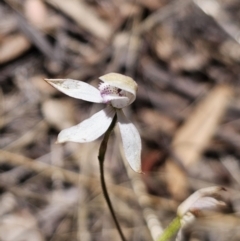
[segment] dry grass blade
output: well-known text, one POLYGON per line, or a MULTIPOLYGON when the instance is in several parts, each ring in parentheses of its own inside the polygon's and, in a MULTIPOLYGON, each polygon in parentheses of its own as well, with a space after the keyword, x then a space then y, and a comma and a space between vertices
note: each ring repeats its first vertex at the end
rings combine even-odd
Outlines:
MULTIPOLYGON (((77 186, 80 183, 85 186, 92 186, 96 188, 96 185, 99 185, 99 178, 90 177, 70 171, 57 167, 38 161, 34 161, 33 159, 17 154, 2 150, 0 150, 0 163, 8 162, 13 165, 22 166, 30 170, 41 174, 51 179, 55 172, 64 178, 64 182, 65 181, 77 186)), ((135 196, 131 189, 126 188, 121 186, 108 183, 108 187, 110 191, 122 198, 127 199, 135 200, 135 196)), ((156 201, 161 202, 161 201, 166 202, 160 198, 154 197, 152 195, 151 199, 156 201)), ((169 208, 173 210, 176 204, 172 203, 169 208)), ((99 188, 100 190, 100 185, 99 188)))
POLYGON ((106 22, 99 18, 83 1, 69 0, 68 1, 62 0, 46 0, 47 2, 63 12, 76 21, 79 26, 82 27, 88 31, 95 36, 105 41, 109 39, 112 33, 112 30, 110 25, 106 22))

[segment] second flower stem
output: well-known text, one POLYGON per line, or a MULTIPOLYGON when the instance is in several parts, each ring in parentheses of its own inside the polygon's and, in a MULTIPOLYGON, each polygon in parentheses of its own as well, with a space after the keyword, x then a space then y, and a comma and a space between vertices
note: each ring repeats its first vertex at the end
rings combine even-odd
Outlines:
POLYGON ((181 227, 180 217, 177 216, 167 227, 163 232, 161 235, 156 241, 168 241, 172 236, 176 234, 176 233, 181 227))
POLYGON ((107 204, 113 219, 115 223, 117 229, 122 241, 126 241, 126 240, 120 226, 118 221, 114 210, 108 193, 105 180, 104 171, 104 163, 105 155, 107 148, 108 140, 111 133, 115 126, 117 119, 117 115, 115 115, 111 124, 105 134, 100 146, 99 153, 98 157, 100 166, 100 177, 103 194, 105 198, 107 204))

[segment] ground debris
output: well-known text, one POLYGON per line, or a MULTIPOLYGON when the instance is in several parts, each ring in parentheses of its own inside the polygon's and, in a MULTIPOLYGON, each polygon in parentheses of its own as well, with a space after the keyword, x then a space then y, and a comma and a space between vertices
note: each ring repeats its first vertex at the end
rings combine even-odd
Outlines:
POLYGON ((132 170, 124 166, 120 139, 117 131, 112 137, 106 157, 106 176, 110 193, 121 225, 128 240, 153 240, 173 218, 178 204, 194 191, 204 187, 219 185, 226 187, 230 193, 228 199, 230 208, 218 218, 201 219, 185 232, 186 240, 239 240, 238 233, 240 204, 239 186, 240 166, 240 86, 239 75, 240 49, 239 34, 240 6, 238 0, 225 1, 221 0, 182 1, 172 0, 129 1, 101 0, 5 0, 0 2, 0 205, 0 240, 7 241, 34 240, 39 241, 120 240, 104 201, 99 183, 99 168, 97 160, 99 141, 87 144, 68 143, 56 146, 57 135, 62 129, 75 125, 98 111, 102 107, 68 97, 57 91, 45 82, 45 78, 67 78, 78 79, 97 87, 99 83, 98 77, 110 72, 117 72, 131 76, 138 84, 137 98, 130 109, 124 111, 137 127, 141 135, 143 145, 142 158, 143 175, 133 175, 132 170), (216 235, 221 229, 221 239, 216 235))

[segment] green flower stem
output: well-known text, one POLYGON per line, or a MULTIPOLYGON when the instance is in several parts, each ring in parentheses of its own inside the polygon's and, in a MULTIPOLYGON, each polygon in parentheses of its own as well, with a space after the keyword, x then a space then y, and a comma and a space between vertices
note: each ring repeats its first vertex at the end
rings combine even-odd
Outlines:
POLYGON ((106 132, 100 146, 99 153, 98 157, 100 165, 100 174, 101 184, 104 196, 109 209, 116 226, 117 229, 122 241, 126 241, 120 226, 116 217, 116 215, 111 202, 107 189, 104 174, 104 163, 105 155, 107 148, 108 140, 111 133, 115 126, 117 119, 117 115, 115 115, 112 122, 110 126, 106 132))
POLYGON ((181 225, 180 221, 180 217, 177 216, 167 227, 164 231, 163 234, 155 241, 166 241, 168 240, 180 229, 181 225))

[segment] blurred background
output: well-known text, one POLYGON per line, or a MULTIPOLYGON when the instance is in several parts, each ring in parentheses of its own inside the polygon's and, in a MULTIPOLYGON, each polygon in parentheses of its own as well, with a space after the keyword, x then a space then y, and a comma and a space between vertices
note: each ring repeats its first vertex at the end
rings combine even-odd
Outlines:
POLYGON ((87 82, 95 86, 99 84, 98 77, 110 72, 122 73, 135 79, 139 87, 136 101, 124 111, 137 127, 141 135, 143 144, 142 157, 143 175, 135 174, 125 162, 121 140, 117 128, 110 141, 105 162, 105 172, 110 195, 120 223, 128 241, 152 241, 175 216, 177 206, 193 192, 200 188, 218 185, 228 188, 225 200, 228 204, 228 209, 200 220, 198 224, 185 232, 184 240, 233 241, 240 240, 240 194, 240 168, 239 164, 240 150, 240 67, 240 5, 238 0, 131 0, 1 0, 0 5, 0 241, 93 241, 120 240, 102 195, 99 179, 98 150, 101 139, 87 144, 67 143, 63 145, 55 144, 58 133, 63 129, 79 123, 104 107, 65 96, 45 82, 43 78, 71 78, 87 82))

